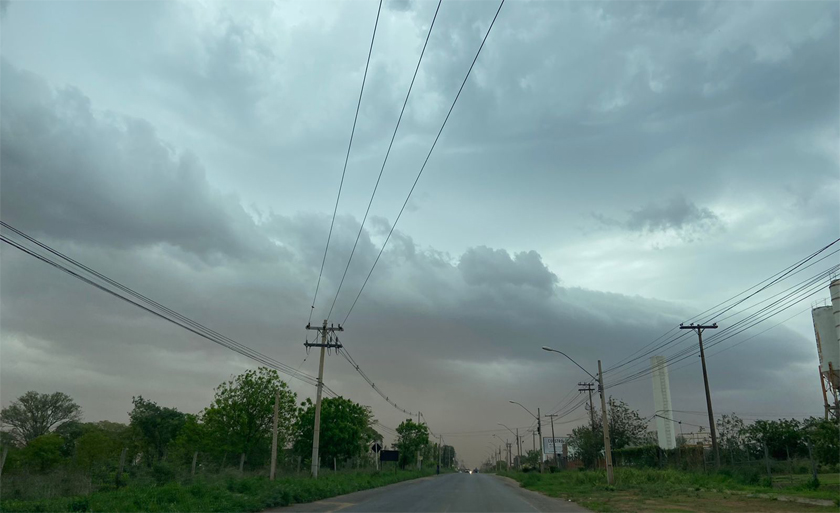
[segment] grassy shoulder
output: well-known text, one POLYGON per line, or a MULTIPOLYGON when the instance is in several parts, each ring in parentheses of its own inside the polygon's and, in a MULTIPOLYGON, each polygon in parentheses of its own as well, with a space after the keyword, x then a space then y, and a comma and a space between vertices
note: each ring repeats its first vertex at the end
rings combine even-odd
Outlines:
POLYGON ((190 483, 169 483, 158 486, 129 486, 118 490, 98 492, 88 495, 37 500, 0 500, 0 511, 17 512, 73 512, 96 511, 147 512, 254 512, 270 508, 314 501, 427 476, 434 474, 434 470, 415 471, 345 472, 323 475, 316 480, 308 477, 282 477, 272 482, 265 477, 202 477, 190 483))
POLYGON ((566 498, 593 510, 605 512, 646 511, 691 511, 706 512, 745 511, 836 511, 840 501, 840 476, 833 474, 820 475, 820 487, 813 489, 807 482, 793 484, 784 488, 773 488, 739 482, 738 478, 725 474, 706 474, 669 470, 620 468, 615 471, 615 486, 607 486, 604 471, 570 471, 547 474, 511 472, 499 474, 517 480, 524 487, 550 496, 566 498), (824 506, 784 501, 788 497, 834 501, 835 506, 824 506))

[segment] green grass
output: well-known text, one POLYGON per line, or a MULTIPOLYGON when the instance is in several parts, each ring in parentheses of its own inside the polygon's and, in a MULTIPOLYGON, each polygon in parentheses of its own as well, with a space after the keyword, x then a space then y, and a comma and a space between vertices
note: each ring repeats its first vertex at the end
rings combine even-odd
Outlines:
MULTIPOLYGON (((831 500, 840 505, 840 477, 836 474, 824 474, 820 476, 820 485, 816 490, 809 486, 808 479, 802 478, 789 479, 783 488, 769 487, 759 475, 724 472, 713 474, 696 473, 674 470, 616 468, 615 473, 615 486, 607 485, 605 471, 568 471, 551 474, 524 473, 512 473, 502 474, 517 480, 523 487, 550 495, 570 499, 597 511, 625 511, 627 505, 631 511, 640 510, 664 511, 673 510, 685 510, 683 506, 709 501, 703 507, 704 511, 714 511, 710 499, 732 503, 749 499, 749 494, 766 494, 774 498, 778 496, 787 496, 831 500)), ((754 504, 756 511, 773 510, 761 508, 754 504)))
POLYGON ((120 490, 97 492, 88 495, 38 500, 0 500, 0 511, 33 512, 110 511, 133 512, 246 512, 259 511, 269 508, 313 501, 430 475, 435 471, 425 471, 375 472, 342 472, 321 476, 317 480, 306 477, 282 477, 273 482, 264 477, 257 477, 210 479, 198 479, 191 484, 170 483, 159 486, 129 486, 120 490))

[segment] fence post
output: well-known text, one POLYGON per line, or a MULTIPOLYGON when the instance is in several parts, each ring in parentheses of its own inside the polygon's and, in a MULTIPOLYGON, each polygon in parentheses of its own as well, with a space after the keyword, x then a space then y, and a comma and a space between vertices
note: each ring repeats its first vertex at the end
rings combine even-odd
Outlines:
POLYGON ((769 481, 770 481, 770 487, 772 487, 772 475, 769 457, 769 453, 768 448, 765 441, 763 445, 765 459, 765 463, 769 481))
POLYGON ((124 466, 127 450, 127 448, 123 448, 120 455, 119 464, 118 470, 116 474, 116 487, 119 488, 120 486, 121 478, 124 466))
POLYGON ((242 453, 240 459, 239 472, 243 474, 245 458, 245 453, 242 453))
POLYGON ((297 469, 297 473, 299 474, 300 472, 302 457, 300 456, 298 456, 297 469))
POLYGON ((4 466, 8 452, 8 447, 4 447, 2 451, 2 455, 0 455, 0 476, 2 476, 2 470, 4 466))
POLYGON ((812 448, 812 444, 810 440, 807 440, 806 442, 808 450, 809 458, 811 465, 813 478, 815 483, 818 482, 818 475, 816 463, 813 457, 812 448))
POLYGON ((334 458, 334 472, 337 472, 337 461, 335 457, 334 458))
POLYGON ((194 477, 195 475, 198 452, 196 451, 193 456, 192 463, 191 475, 194 477))

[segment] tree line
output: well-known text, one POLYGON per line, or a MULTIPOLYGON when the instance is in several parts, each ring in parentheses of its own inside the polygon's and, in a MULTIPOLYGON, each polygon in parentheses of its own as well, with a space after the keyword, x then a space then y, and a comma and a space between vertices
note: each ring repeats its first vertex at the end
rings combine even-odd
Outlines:
MULTIPOLYGON (((62 391, 45 395, 31 390, 0 411, 0 442, 7 456, 3 473, 12 472, 18 469, 45 472, 63 464, 91 472, 111 471, 125 448, 129 465, 156 468, 166 477, 166 466, 187 465, 199 454, 199 466, 207 468, 237 467, 252 470, 269 466, 275 396, 278 400, 278 446, 281 450, 278 464, 287 468, 310 468, 315 406, 309 398, 299 404, 297 396, 273 369, 262 367, 235 376, 216 387, 212 403, 197 414, 186 413, 140 396, 133 397, 128 424, 107 421, 83 422, 81 407, 62 391)), ((382 442, 382 436, 374 429, 375 421, 370 408, 341 397, 323 399, 321 414, 320 455, 322 467, 372 465, 370 447, 373 442, 382 442)), ((395 448, 401 452, 400 465, 406 467, 415 464, 418 453, 427 461, 437 461, 438 446, 430 444, 427 427, 407 420, 398 427, 395 448)), ((454 463, 454 449, 447 445, 444 451, 454 463)))

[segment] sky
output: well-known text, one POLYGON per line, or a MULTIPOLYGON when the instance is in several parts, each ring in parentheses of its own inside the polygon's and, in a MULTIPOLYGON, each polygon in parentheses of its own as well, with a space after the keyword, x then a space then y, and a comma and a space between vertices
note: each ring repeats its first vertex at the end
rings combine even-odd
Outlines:
MULTIPOLYGON (((577 396, 577 383, 590 378, 565 358, 539 350, 544 345, 560 348, 594 375, 599 358, 608 370, 673 327, 754 285, 840 237, 840 15, 837 2, 577 2, 508 0, 503 7, 431 157, 340 338, 369 377, 399 406, 422 415, 471 467, 478 464, 508 434, 498 423, 524 430, 535 422, 513 399, 547 415, 577 396)), ((303 347, 379 2, 104 2, 11 0, 0 3, 0 211, 2 220, 198 322, 311 375, 318 363, 303 347)), ((5 406, 27 390, 68 392, 83 408, 85 420, 125 421, 134 395, 195 414, 211 403, 214 386, 258 364, 113 298, 4 244, 0 249, 0 401, 5 406)), ((498 7, 495 1, 443 0, 397 135, 330 321, 342 323, 396 218, 498 7)), ((312 320, 323 321, 336 294, 438 3, 424 0, 383 0, 334 227, 312 320)), ((823 414, 809 304, 829 297, 826 289, 708 352, 709 377, 715 411, 755 419, 823 414), (797 313, 791 320, 741 344, 734 344, 797 313)), ((335 391, 371 408, 381 424, 394 429, 406 416, 379 397, 342 357, 327 358, 325 382, 335 391)), ((670 369, 674 417, 687 423, 706 424, 700 359, 692 357, 670 369)), ((646 377, 607 390, 647 417, 654 413, 651 379, 646 377)), ((557 437, 586 422, 583 408, 556 420, 557 437)), ((607 383, 648 366, 645 358, 605 375, 607 383)), ((771 292, 840 262, 835 254, 771 292)), ((668 356, 697 342, 687 336, 655 353, 668 356)), ((311 385, 289 380, 300 401, 315 394, 311 385)))

